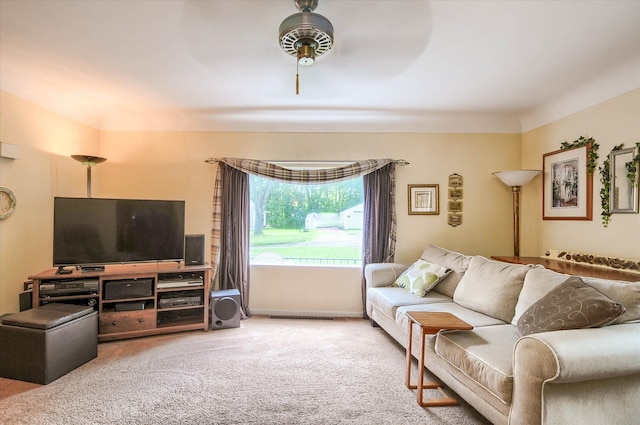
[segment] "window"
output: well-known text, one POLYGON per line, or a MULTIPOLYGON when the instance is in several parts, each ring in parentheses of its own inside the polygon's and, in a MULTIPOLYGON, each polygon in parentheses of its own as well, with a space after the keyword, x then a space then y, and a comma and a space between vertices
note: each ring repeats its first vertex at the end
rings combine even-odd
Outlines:
POLYGON ((250 175, 250 188, 251 210, 250 217, 250 260, 252 264, 285 264, 338 265, 360 265, 362 260, 363 196, 363 183, 361 177, 336 183, 305 185, 285 183, 252 175, 250 175))

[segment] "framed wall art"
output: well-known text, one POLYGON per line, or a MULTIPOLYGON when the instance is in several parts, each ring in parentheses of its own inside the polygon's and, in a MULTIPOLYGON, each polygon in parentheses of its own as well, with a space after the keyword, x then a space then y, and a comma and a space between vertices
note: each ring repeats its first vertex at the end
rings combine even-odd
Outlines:
POLYGON ((449 187, 461 187, 463 184, 463 177, 460 175, 456 173, 453 174, 448 176, 448 183, 449 187))
POLYGON ((458 214, 448 214, 448 224, 453 227, 456 227, 462 224, 462 215, 458 214))
POLYGON ((422 214, 429 215, 435 215, 439 214, 439 184, 410 184, 408 187, 408 213, 411 215, 418 215, 422 214))
POLYGON ((449 188, 448 191, 448 198, 451 200, 461 200, 463 197, 463 189, 461 188, 449 188))
POLYGON ((448 211, 451 212, 459 213, 462 212, 463 208, 462 207, 462 201, 449 201, 448 204, 448 211))
POLYGON ((592 220, 593 200, 593 174, 587 172, 587 163, 591 147, 590 143, 584 146, 551 152, 543 155, 543 220, 592 220))

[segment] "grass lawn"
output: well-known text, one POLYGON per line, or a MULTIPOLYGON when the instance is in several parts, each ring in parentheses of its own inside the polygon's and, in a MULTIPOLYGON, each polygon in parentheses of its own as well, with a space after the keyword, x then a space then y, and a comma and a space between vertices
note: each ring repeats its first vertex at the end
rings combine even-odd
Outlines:
POLYGON ((255 247, 259 246, 272 245, 291 244, 310 241, 316 239, 318 235, 317 230, 306 231, 302 231, 298 229, 264 229, 263 234, 259 235, 251 234, 251 244, 255 247))
MULTIPOLYGON (((323 237, 319 238, 320 234, 317 230, 306 231, 302 231, 295 229, 265 229, 263 235, 251 235, 251 240, 250 255, 252 258, 261 253, 268 252, 277 254, 284 258, 291 259, 313 259, 324 260, 331 259, 360 261, 362 256, 360 247, 348 246, 341 246, 341 242, 337 239, 335 244, 327 243, 327 235, 332 235, 322 231, 323 237), (312 242, 317 239, 322 239, 324 243, 319 242, 315 247, 312 242), (296 245, 304 242, 311 243, 302 246, 296 245)), ((361 234, 361 231, 336 231, 336 238, 344 237, 344 234, 351 234, 357 237, 361 234)))

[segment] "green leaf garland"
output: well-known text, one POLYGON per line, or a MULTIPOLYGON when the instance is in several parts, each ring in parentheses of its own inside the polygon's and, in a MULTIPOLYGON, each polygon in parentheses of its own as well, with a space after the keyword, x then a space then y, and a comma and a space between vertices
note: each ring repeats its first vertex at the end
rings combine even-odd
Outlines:
POLYGON ((591 142, 591 148, 588 152, 587 171, 588 174, 593 174, 597 166, 597 162, 599 158, 598 149, 599 151, 599 144, 591 137, 587 138, 580 136, 576 141, 570 142, 565 141, 561 143, 561 150, 565 150, 582 147, 587 145, 591 142))
MULTIPOLYGON (((608 227, 611 216, 610 205, 610 192, 611 188, 610 173, 610 155, 603 162, 603 166, 598 168, 601 176, 600 179, 602 186, 600 193, 602 210, 601 215, 602 223, 604 227, 608 227)), ((612 152, 622 149, 624 144, 618 144, 612 150, 612 152)))
POLYGON ((636 142, 636 146, 638 153, 631 161, 625 163, 625 167, 627 171, 627 177, 631 182, 633 186, 637 186, 638 183, 637 174, 638 165, 640 164, 640 142, 636 142))

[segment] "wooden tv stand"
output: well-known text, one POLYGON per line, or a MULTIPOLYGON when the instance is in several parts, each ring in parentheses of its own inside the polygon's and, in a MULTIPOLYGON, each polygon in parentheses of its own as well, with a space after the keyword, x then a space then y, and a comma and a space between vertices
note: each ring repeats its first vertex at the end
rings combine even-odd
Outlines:
POLYGON ((172 263, 142 263, 105 266, 104 271, 82 271, 75 268, 68 274, 57 274, 57 269, 53 268, 31 276, 26 284, 32 287, 33 309, 50 302, 74 303, 94 306, 99 314, 98 341, 104 341, 193 330, 209 330, 209 308, 211 269, 210 265, 188 266, 174 262, 172 263))

